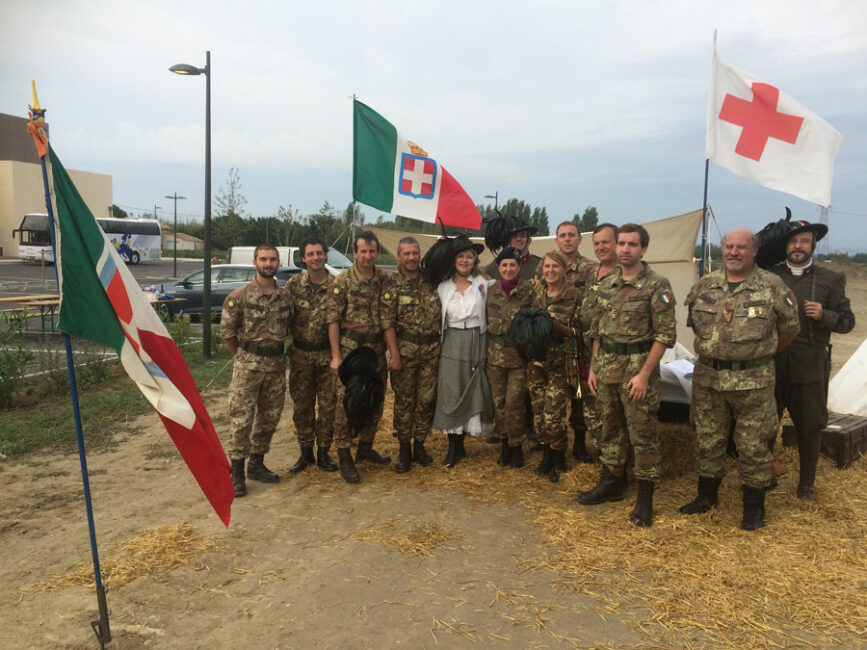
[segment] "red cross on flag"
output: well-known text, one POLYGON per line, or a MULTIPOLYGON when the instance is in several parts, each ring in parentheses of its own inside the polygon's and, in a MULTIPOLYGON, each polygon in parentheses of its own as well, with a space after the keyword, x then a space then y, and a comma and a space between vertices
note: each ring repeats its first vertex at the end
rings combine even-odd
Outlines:
POLYGON ((714 54, 707 125, 706 147, 708 160, 769 188, 780 190, 824 206, 830 205, 834 161, 843 139, 842 135, 820 117, 775 87, 742 70, 729 65, 714 54))

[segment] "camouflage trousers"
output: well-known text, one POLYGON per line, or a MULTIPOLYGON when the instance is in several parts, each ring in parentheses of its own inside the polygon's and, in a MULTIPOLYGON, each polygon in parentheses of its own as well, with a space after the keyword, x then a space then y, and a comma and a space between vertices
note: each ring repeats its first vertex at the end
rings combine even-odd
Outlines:
POLYGON ((556 451, 565 451, 568 443, 568 436, 566 410, 569 405, 574 391, 569 384, 566 372, 565 359, 555 358, 542 365, 535 362, 528 363, 528 387, 534 415, 534 422, 537 434, 541 443, 556 451))
POLYGON ((597 399, 590 391, 588 386, 583 392, 583 396, 581 401, 581 405, 583 412, 585 427, 589 431, 591 439, 597 450, 600 448, 602 436, 602 419, 600 413, 597 399))
POLYGON ((772 456, 767 443, 776 435, 778 424, 773 386, 737 391, 719 391, 694 383, 692 393, 692 404, 697 440, 697 463, 699 476, 721 478, 725 472, 727 440, 733 417, 735 422, 734 437, 739 458, 739 471, 743 485, 752 488, 765 488, 770 485, 772 476, 772 456))
POLYGON ((525 367, 511 368, 495 365, 489 363, 487 367, 487 375, 494 407, 494 432, 501 440, 507 438, 509 446, 514 447, 520 446, 526 438, 526 423, 527 371, 525 367))
MULTIPOLYGON (((352 439, 356 434, 349 425, 343 403, 345 394, 345 387, 339 378, 335 378, 336 389, 335 394, 334 429, 333 444, 338 449, 350 449, 352 439)), ((373 443, 378 426, 384 409, 381 403, 370 424, 357 431, 358 443, 373 443)), ((377 372, 384 386, 386 386, 387 378, 386 362, 383 346, 374 348, 377 353, 377 372)), ((345 348, 341 350, 344 358, 351 351, 345 348)))
POLYGON ((285 399, 286 385, 286 370, 268 371, 246 369, 235 366, 229 392, 229 401, 228 412, 232 434, 232 439, 229 446, 229 455, 231 460, 245 459, 251 454, 267 454, 270 448, 270 443, 280 419, 285 399))
POLYGON ((408 443, 414 439, 423 443, 431 429, 437 393, 437 364, 428 359, 413 359, 403 363, 400 373, 390 373, 391 386, 394 393, 394 413, 393 418, 394 436, 402 443, 408 443))
POLYGON ((646 394, 643 400, 634 403, 630 400, 627 382, 607 384, 602 382, 598 386, 598 397, 596 403, 602 418, 602 437, 600 443, 600 461, 617 475, 624 469, 628 458, 628 448, 631 443, 634 450, 634 465, 633 469, 636 479, 656 482, 660 479, 661 465, 657 429, 657 415, 659 408, 659 377, 655 374, 650 377, 646 394))
POLYGON ((322 448, 329 447, 332 442, 335 411, 336 385, 339 381, 331 371, 329 365, 330 357, 317 361, 310 354, 290 348, 290 367, 289 390, 293 403, 293 420, 300 448, 312 448, 315 442, 322 448))

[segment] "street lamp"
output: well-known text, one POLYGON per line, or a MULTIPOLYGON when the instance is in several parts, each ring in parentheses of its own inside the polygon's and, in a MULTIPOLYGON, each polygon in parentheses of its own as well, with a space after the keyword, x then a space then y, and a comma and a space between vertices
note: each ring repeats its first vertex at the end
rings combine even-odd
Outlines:
POLYGON ((179 196, 176 192, 171 195, 165 195, 165 198, 174 200, 174 219, 173 236, 174 240, 173 249, 173 277, 177 279, 177 205, 177 201, 187 199, 183 196, 179 196))
POLYGON ((495 211, 497 211, 498 207, 498 191, 496 191, 494 195, 485 195, 484 198, 490 199, 494 199, 495 203, 495 211))
POLYGON ((211 100, 211 78, 210 51, 206 51, 206 64, 204 68, 200 68, 187 64, 175 64, 168 69, 172 72, 181 75, 206 75, 205 153, 205 195, 204 230, 203 234, 204 246, 203 308, 202 313, 203 335, 203 358, 209 361, 211 354, 211 100))

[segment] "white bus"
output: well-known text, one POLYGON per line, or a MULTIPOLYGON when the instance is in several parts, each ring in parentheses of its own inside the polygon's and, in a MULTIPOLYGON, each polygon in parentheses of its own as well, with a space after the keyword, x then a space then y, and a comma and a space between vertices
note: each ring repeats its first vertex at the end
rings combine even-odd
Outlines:
MULTIPOLYGON (((142 261, 160 261, 161 229, 159 222, 153 219, 120 219, 98 218, 97 222, 119 254, 127 263, 136 264, 142 261)), ((13 238, 19 232, 19 259, 29 261, 39 261, 54 262, 48 226, 48 214, 26 214, 18 229, 13 230, 13 238)))

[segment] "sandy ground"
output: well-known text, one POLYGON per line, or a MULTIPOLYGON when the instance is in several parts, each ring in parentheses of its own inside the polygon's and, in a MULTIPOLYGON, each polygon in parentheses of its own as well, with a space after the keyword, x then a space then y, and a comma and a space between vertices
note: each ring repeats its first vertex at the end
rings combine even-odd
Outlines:
MULTIPOLYGON (((145 416, 122 427, 110 447, 90 451, 91 488, 103 565, 123 555, 116 547, 155 527, 188 522, 195 532, 217 545, 188 566, 150 574, 108 590, 114 648, 196 648, 523 647, 663 647, 678 646, 713 647, 698 627, 675 643, 664 627, 654 627, 642 605, 613 609, 610 602, 618 597, 617 583, 637 579, 625 570, 598 590, 573 589, 555 561, 559 550, 528 503, 545 501, 569 513, 580 508, 574 502, 576 486, 592 487, 599 470, 589 466, 576 467, 558 487, 532 476, 532 462, 519 475, 528 487, 519 499, 513 491, 499 491, 497 479, 496 447, 472 441, 469 460, 450 472, 439 466, 445 444, 437 437, 430 446, 437 463, 398 477, 392 470, 361 465, 363 481, 358 487, 343 484, 338 475, 310 469, 275 486, 250 482, 248 496, 235 502, 228 530, 216 519, 155 416, 145 416), (399 533, 409 535, 403 549, 384 543, 399 533), (428 555, 411 554, 415 544, 428 550, 428 555)), ((44 584, 91 561, 77 455, 67 450, 34 454, 0 463, 3 497, 0 503, 0 585, 0 648, 98 648, 88 622, 97 615, 93 587, 71 586, 45 591, 44 584)), ((694 489, 694 477, 686 476, 672 487, 661 485, 661 491, 677 491, 672 501, 655 505, 659 524, 649 531, 636 531, 625 520, 634 497, 634 486, 623 503, 599 507, 615 514, 621 533, 636 544, 663 544, 683 525, 673 509, 694 489)), ((849 278, 849 294, 861 318, 854 334, 835 337, 835 367, 867 336, 867 272, 849 278)), ((287 413, 267 462, 283 475, 298 454, 287 413)), ((769 509, 769 530, 797 507, 790 473, 769 509)), ((224 396, 209 393, 205 398, 220 435, 227 435, 224 396)), ((843 631, 836 636, 841 647, 860 647, 866 638, 843 631)), ((383 425, 376 447, 396 453, 396 446, 383 425)), ((730 495, 729 510, 719 516, 736 525, 740 504, 730 495)), ((824 509, 802 511, 813 526, 822 526, 824 509)), ((819 482, 834 480, 836 469, 823 460, 819 482)), ((603 536, 599 523, 595 528, 575 528, 575 536, 603 536)), ((867 590, 867 574, 850 576, 867 590)), ((799 636, 799 625, 790 622, 786 632, 799 636)), ((863 554, 854 566, 864 569, 863 554)), ((863 514, 863 498, 854 507, 863 514)))

